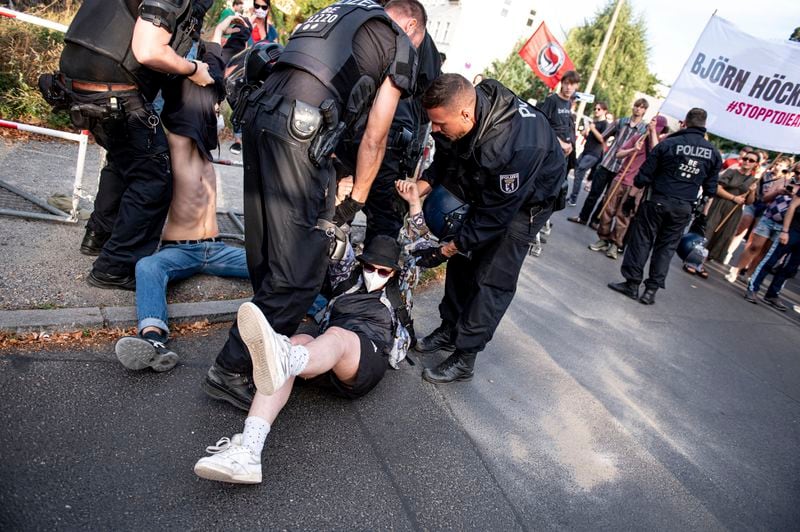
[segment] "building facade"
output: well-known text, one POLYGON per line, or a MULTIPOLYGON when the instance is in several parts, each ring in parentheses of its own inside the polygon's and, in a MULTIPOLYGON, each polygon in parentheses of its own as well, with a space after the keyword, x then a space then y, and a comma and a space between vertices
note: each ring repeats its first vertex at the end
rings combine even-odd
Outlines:
POLYGON ((471 80, 497 59, 505 59, 520 39, 529 37, 541 21, 536 19, 535 2, 531 0, 420 0, 428 12, 428 30, 442 53, 446 54, 447 59, 442 70, 448 72, 459 73, 471 80))

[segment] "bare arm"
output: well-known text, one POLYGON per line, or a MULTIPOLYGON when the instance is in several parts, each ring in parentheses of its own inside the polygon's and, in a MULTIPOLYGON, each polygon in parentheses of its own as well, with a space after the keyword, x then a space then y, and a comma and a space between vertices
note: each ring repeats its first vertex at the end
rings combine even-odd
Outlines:
POLYGON ((387 77, 379 88, 368 118, 364 134, 358 150, 354 186, 351 196, 353 200, 362 203, 366 201, 372 184, 379 169, 385 152, 388 134, 395 111, 402 92, 394 85, 391 79, 387 77))
POLYGON ((795 196, 792 200, 788 209, 784 217, 782 229, 779 239, 780 243, 784 245, 788 243, 788 234, 795 212, 797 208, 800 203, 800 196, 795 196))
POLYGON ((189 76, 190 80, 201 86, 213 83, 213 79, 208 73, 208 64, 190 61, 178 55, 169 45, 172 36, 168 31, 145 20, 138 18, 135 25, 131 46, 132 51, 137 61, 148 68, 162 72, 189 76), (195 72, 195 62, 198 66, 195 72))

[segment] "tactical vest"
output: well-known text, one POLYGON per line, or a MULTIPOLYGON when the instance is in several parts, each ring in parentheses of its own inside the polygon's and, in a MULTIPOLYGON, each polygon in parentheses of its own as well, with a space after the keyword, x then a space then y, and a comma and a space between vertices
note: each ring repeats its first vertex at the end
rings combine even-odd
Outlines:
MULTIPOLYGON (((64 38, 65 42, 80 46, 112 60, 122 67, 137 84, 144 82, 148 76, 142 71, 148 70, 136 60, 131 48, 134 27, 137 17, 130 9, 126 0, 85 0, 72 21, 64 38)), ((197 21, 191 15, 191 0, 179 0, 181 5, 175 5, 176 27, 172 33, 170 45, 178 55, 185 56, 192 46, 191 35, 197 21)))
POLYGON ((397 77, 408 79, 408 87, 400 87, 409 91, 412 87, 414 63, 413 48, 402 42, 406 37, 378 4, 368 0, 341 0, 313 15, 293 32, 277 64, 285 64, 305 71, 314 76, 333 93, 344 110, 344 121, 353 127, 370 106, 378 88, 370 77, 360 77, 351 42, 359 28, 368 21, 374 19, 381 20, 391 27, 397 37, 397 55, 389 73, 397 77), (411 57, 401 57, 405 49, 411 50, 411 57), (358 80, 354 86, 352 80, 358 80))

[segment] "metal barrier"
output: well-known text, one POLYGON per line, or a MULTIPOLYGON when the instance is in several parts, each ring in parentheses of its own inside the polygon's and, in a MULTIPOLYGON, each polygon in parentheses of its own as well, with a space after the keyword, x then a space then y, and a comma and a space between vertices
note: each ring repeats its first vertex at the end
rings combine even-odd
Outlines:
POLYGON ((75 223, 78 219, 78 204, 81 197, 90 197, 82 192, 83 177, 88 140, 88 131, 83 131, 79 134, 70 133, 56 130, 8 121, 0 119, 0 127, 19 130, 62 139, 78 142, 79 148, 73 187, 71 212, 67 215, 29 194, 23 192, 7 183, 0 181, 0 187, 10 191, 37 205, 52 214, 36 213, 31 213, 17 210, 0 208, 0 214, 68 223, 75 223))

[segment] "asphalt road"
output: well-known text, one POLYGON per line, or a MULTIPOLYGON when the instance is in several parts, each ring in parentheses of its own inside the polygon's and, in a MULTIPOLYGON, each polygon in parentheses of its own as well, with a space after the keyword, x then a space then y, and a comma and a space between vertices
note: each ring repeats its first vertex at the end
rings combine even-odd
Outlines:
MULTIPOLYGON (((420 380, 420 365, 391 371, 375 391, 357 403, 333 399, 310 388, 298 389, 270 435, 264 455, 264 483, 256 487, 228 486, 196 479, 191 468, 208 444, 242 429, 243 413, 205 398, 198 385, 224 338, 225 327, 174 341, 183 363, 168 374, 128 372, 117 364, 110 344, 87 350, 0 354, 0 529, 468 529, 491 530, 540 529, 796 529, 800 520, 800 331, 796 319, 741 299, 742 287, 728 284, 717 274, 705 281, 683 274, 674 262, 667 289, 658 293, 656 306, 646 307, 608 290, 604 283, 619 279, 619 263, 585 249, 595 236, 589 229, 562 221, 570 211, 555 214, 556 226, 542 257, 526 261, 515 300, 487 350, 479 356, 475 380, 436 388, 420 380)), ((438 288, 421 294, 414 310, 419 331, 427 333, 437 325, 438 288)), ((432 365, 443 357, 435 354, 420 361, 432 365)))

